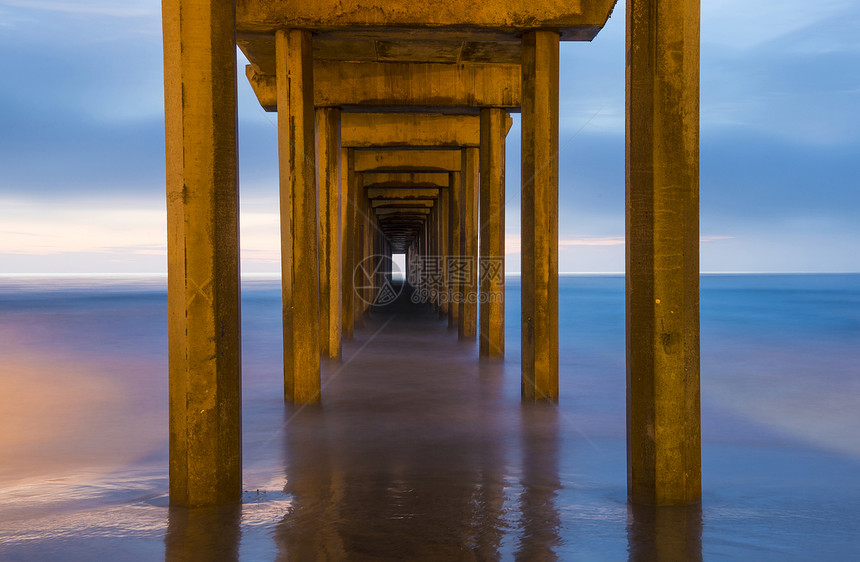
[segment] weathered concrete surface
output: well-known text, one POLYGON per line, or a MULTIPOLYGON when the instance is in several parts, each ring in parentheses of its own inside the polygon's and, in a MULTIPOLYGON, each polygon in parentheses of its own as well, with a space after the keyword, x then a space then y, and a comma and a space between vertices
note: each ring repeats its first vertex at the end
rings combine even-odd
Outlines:
POLYGON ((627 322, 628 494, 632 502, 662 505, 681 505, 701 500, 701 463, 699 357, 699 239, 698 210, 699 138, 699 1, 629 0, 627 18, 627 159, 626 182, 627 204, 627 322))
POLYGON ((478 115, 459 115, 420 113, 342 113, 341 146, 359 148, 390 147, 478 147, 480 143, 480 120, 478 115))
MULTIPOLYGON (((451 172, 449 176, 449 224, 450 228, 449 245, 449 255, 453 264, 459 263, 462 242, 462 232, 460 206, 461 190, 461 172, 451 172)), ((449 299, 452 303, 448 311, 448 328, 459 326, 460 308, 459 304, 454 303, 454 297, 462 291, 462 287, 457 276, 452 275, 449 282, 449 299)))
POLYGON ((439 188, 372 188, 365 190, 367 198, 374 200, 379 199, 403 199, 434 200, 439 197, 439 188))
POLYGON ((434 206, 434 200, 429 199, 425 200, 419 199, 412 199, 408 200, 400 199, 395 199, 375 199, 371 201, 371 205, 373 208, 382 207, 411 207, 409 208, 419 207, 430 208, 434 206))
POLYGON ((397 209, 383 208, 377 208, 374 213, 378 216, 392 215, 394 216, 413 215, 430 215, 432 210, 429 208, 401 208, 397 209))
POLYGON ((354 266, 355 214, 356 210, 353 193, 355 189, 355 149, 341 148, 341 251, 342 263, 341 267, 342 297, 342 338, 353 338, 354 298, 353 270, 354 266))
POLYGON ((481 110, 480 189, 480 260, 479 275, 480 293, 485 296, 482 300, 479 312, 479 353, 483 356, 499 357, 504 355, 505 343, 504 335, 505 291, 504 265, 505 253, 505 112, 498 108, 486 108, 481 110))
POLYGON ((363 173, 364 186, 368 189, 389 187, 392 188, 448 188, 448 172, 425 172, 423 173, 363 173))
MULTIPOLYGON (((518 64, 460 64, 316 61, 314 65, 314 102, 317 107, 424 107, 464 109, 492 106, 514 109, 520 106, 520 69, 518 64)), ((276 81, 274 75, 252 65, 247 65, 246 75, 261 105, 269 112, 276 109, 276 81)))
POLYGON ((298 30, 279 30, 276 35, 278 88, 278 128, 281 214, 282 288, 283 299, 285 400, 298 403, 314 402, 320 400, 320 370, 319 343, 320 335, 317 191, 315 185, 315 121, 312 94, 311 32, 298 30))
POLYGON ((356 150, 355 155, 355 172, 439 172, 460 171, 461 157, 459 150, 356 150))
POLYGON ((170 504, 180 506, 199 506, 239 500, 241 491, 241 359, 239 290, 237 138, 234 11, 231 3, 204 1, 166 0, 163 4, 168 234, 169 397, 169 450, 170 504))
POLYGON ((475 148, 464 148, 463 155, 461 178, 460 209, 461 247, 460 256, 465 274, 465 280, 462 285, 461 301, 459 314, 458 335, 460 339, 468 340, 476 338, 477 328, 478 294, 479 288, 477 280, 478 246, 479 149, 475 148))
POLYGON ((557 401, 558 395, 558 94, 559 36, 554 32, 527 32, 523 37, 523 71, 521 215, 522 371, 522 395, 524 401, 557 401))
POLYGON ((553 0, 467 0, 456 2, 441 0, 405 4, 399 0, 320 0, 313 2, 290 0, 238 0, 237 5, 238 28, 244 32, 268 32, 281 26, 290 25, 299 28, 324 30, 356 28, 360 30, 389 27, 442 29, 454 27, 457 31, 483 28, 511 34, 531 29, 550 29, 563 34, 565 39, 591 39, 605 23, 614 5, 614 0, 575 0, 564 2, 553 0))
POLYGON ((339 358, 341 345, 341 268, 340 239, 342 235, 340 225, 341 154, 340 139, 340 110, 335 108, 316 108, 316 157, 319 222, 320 318, 320 350, 323 357, 332 358, 339 358))

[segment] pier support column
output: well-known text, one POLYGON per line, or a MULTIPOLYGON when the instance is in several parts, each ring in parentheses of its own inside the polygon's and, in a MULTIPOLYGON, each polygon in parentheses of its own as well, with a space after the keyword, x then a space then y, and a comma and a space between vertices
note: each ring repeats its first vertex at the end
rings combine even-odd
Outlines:
POLYGON ((461 262, 463 278, 459 322, 459 339, 464 340, 472 340, 476 338, 477 332, 478 293, 477 274, 478 242, 479 148, 463 148, 462 153, 460 196, 461 226, 462 245, 461 250, 461 262))
POLYGON ((458 280, 460 276, 458 269, 460 261, 461 239, 460 210, 461 172, 449 172, 449 224, 450 228, 449 241, 449 259, 446 265, 449 282, 449 297, 450 305, 448 311, 448 327, 452 328, 458 326, 459 314, 459 296, 463 290, 458 280))
POLYGON ((241 491, 241 360, 239 282, 235 10, 233 2, 167 0, 163 2, 168 240, 169 393, 169 489, 171 505, 193 507, 240 500, 241 491))
POLYGON ((559 35, 555 32, 540 31, 526 33, 522 40, 522 200, 521 204, 522 378, 522 396, 525 401, 557 401, 558 395, 558 101, 559 35))
POLYGON ((297 403, 317 402, 320 398, 320 366, 319 347, 320 331, 317 192, 315 180, 315 123, 313 101, 311 32, 303 30, 277 30, 276 35, 276 54, 281 231, 285 400, 297 403))
POLYGON ((354 191, 355 187, 354 158, 354 148, 342 148, 341 153, 341 251, 342 263, 341 267, 342 291, 342 337, 351 339, 353 335, 354 301, 354 280, 353 276, 354 262, 355 218, 354 191))
POLYGON ((628 455, 628 496, 631 502, 660 505, 680 505, 701 501, 701 470, 699 356, 699 238, 698 219, 699 133, 699 0, 627 0, 626 141, 626 288, 628 455))
POLYGON ((504 356, 504 308, 505 288, 504 267, 505 245, 505 160, 506 112, 497 108, 481 109, 480 160, 480 261, 478 270, 481 296, 479 327, 479 353, 483 356, 504 356))
POLYGON ((446 265, 449 260, 450 214, 448 210, 450 197, 450 180, 449 187, 445 189, 441 189, 439 193, 437 219, 439 223, 439 264, 441 271, 441 277, 440 297, 441 305, 440 314, 447 319, 451 305, 450 301, 449 276, 448 269, 446 265))
POLYGON ((321 356, 329 358, 339 358, 341 351, 341 267, 340 242, 342 234, 340 227, 341 158, 340 131, 341 125, 340 108, 317 108, 316 113, 316 151, 317 185, 319 200, 319 257, 320 279, 320 346, 321 356))

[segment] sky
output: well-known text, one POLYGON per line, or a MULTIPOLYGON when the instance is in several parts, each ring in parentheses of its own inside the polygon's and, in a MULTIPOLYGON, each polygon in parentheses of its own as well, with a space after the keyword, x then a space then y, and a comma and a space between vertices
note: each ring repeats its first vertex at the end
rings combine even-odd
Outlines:
MULTIPOLYGON (((161 24, 159 0, 0 0, 0 201, 0 274, 117 274, 166 272, 166 235, 161 24)), ((860 3, 855 0, 722 0, 702 0, 701 63, 701 269, 705 272, 860 272, 860 3)), ((623 272, 624 264, 624 3, 620 1, 606 26, 592 42, 562 43, 560 60, 559 263, 561 272, 623 272)), ((273 273, 279 272, 276 115, 262 111, 243 76, 239 76, 239 133, 242 272, 273 273)), ((519 120, 517 115, 507 140, 506 270, 519 271, 519 120)))

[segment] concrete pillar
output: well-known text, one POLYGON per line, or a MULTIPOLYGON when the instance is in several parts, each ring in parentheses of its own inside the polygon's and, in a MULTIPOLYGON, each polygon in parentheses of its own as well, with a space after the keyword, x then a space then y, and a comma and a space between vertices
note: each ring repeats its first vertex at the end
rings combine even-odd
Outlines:
POLYGON ((315 143, 312 74, 311 33, 303 30, 277 30, 276 35, 276 57, 278 109, 278 123, 283 307, 285 400, 298 403, 316 402, 320 399, 319 318, 319 286, 317 190, 315 180, 315 143))
POLYGON ((241 358, 239 288, 237 142, 235 39, 235 10, 232 2, 165 0, 163 4, 168 240, 169 393, 169 482, 170 504, 178 506, 201 506, 239 500, 241 492, 241 358))
POLYGON ((449 260, 447 265, 451 305, 448 310, 448 326, 452 328, 459 325, 459 299, 462 289, 459 279, 460 275, 458 268, 460 261, 461 237, 460 207, 461 177, 461 172, 450 172, 449 177, 449 223, 450 227, 449 246, 449 260))
POLYGON ((505 159, 506 111, 496 108, 481 109, 480 186, 480 261, 478 270, 481 296, 479 327, 479 353, 483 356, 504 356, 504 303, 505 289, 504 266, 505 244, 505 159))
POLYGON ((627 269, 626 284, 627 340, 628 498, 633 502, 660 505, 679 505, 698 502, 701 496, 700 390, 699 383, 699 237, 698 214, 699 116, 699 0, 628 0, 627 23, 626 238, 627 269))
POLYGON ((342 235, 340 225, 340 193, 341 181, 340 108, 317 108, 316 112, 316 158, 319 219, 320 316, 320 349, 322 357, 339 358, 341 351, 341 268, 340 241, 342 235))
POLYGON ((538 31, 526 33, 522 40, 522 193, 521 202, 522 382, 522 397, 524 401, 558 401, 558 102, 558 74, 559 36, 556 32, 538 31))
POLYGON ((463 148, 461 171, 461 198, 460 202, 462 243, 461 250, 461 262, 464 279, 462 295, 463 300, 460 305, 459 330, 459 338, 467 340, 475 339, 477 334, 477 302, 478 290, 477 277, 478 231, 478 212, 479 148, 463 148))
POLYGON ((341 269, 342 291, 341 295, 342 319, 342 337, 351 339, 353 335, 354 301, 354 286, 353 279, 354 257, 355 224, 354 185, 355 181, 354 164, 354 149, 344 147, 341 151, 341 252, 342 262, 341 269))
POLYGON ((447 264, 449 255, 449 240, 450 234, 448 206, 449 207, 449 189, 440 189, 438 204, 437 220, 439 224, 439 265, 441 269, 441 276, 440 299, 441 304, 440 311, 441 315, 447 318, 450 306, 449 295, 450 295, 447 264))
POLYGON ((356 174, 354 188, 351 195, 355 211, 354 220, 354 262, 352 274, 354 287, 353 296, 354 313, 353 318, 354 327, 359 328, 364 326, 363 315, 365 309, 364 278, 364 270, 366 266, 364 260, 366 256, 365 243, 365 235, 367 219, 365 204, 365 190, 363 186, 363 174, 356 174))

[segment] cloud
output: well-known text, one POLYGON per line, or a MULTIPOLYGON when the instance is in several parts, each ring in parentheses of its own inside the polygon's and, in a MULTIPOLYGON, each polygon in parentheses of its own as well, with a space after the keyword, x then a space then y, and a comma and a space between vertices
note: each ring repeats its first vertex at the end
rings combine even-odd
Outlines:
POLYGON ((41 11, 74 14, 106 16, 123 18, 151 16, 153 14, 160 13, 160 4, 152 0, 125 0, 118 2, 111 0, 100 1, 96 0, 83 1, 65 0, 61 1, 39 0, 0 0, 0 6, 19 8, 24 8, 31 12, 41 11))

